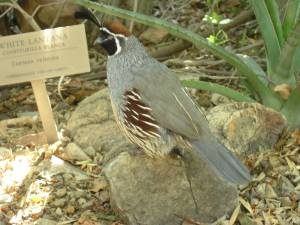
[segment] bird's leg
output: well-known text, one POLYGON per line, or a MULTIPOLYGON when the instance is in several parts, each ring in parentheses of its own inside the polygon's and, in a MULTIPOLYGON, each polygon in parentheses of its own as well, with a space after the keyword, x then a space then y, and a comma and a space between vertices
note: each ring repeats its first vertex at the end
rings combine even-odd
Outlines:
POLYGON ((191 174, 189 172, 190 170, 189 165, 190 161, 188 156, 186 156, 190 154, 189 153, 188 151, 183 153, 183 151, 182 150, 178 148, 174 148, 173 150, 172 148, 172 154, 173 154, 180 158, 180 159, 183 163, 185 174, 186 177, 189 184, 189 187, 193 201, 194 201, 196 214, 198 214, 199 210, 198 204, 193 191, 192 184, 191 174))

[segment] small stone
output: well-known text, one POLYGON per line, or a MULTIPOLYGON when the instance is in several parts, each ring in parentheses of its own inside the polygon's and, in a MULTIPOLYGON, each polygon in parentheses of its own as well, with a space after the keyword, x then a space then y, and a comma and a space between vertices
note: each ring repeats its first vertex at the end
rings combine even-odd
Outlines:
POLYGON ((110 196, 108 192, 109 191, 102 191, 100 194, 99 199, 100 197, 100 200, 102 203, 109 202, 110 196))
POLYGON ((83 149, 83 150, 88 156, 93 157, 94 157, 96 153, 95 149, 91 146, 88 147, 83 149))
POLYGON ((86 204, 87 200, 86 202, 86 199, 82 198, 80 198, 77 200, 79 205, 83 205, 86 204))
POLYGON ((67 192, 66 188, 62 188, 64 189, 59 189, 56 193, 56 195, 57 197, 61 197, 65 196, 67 192))
POLYGON ((63 176, 64 179, 66 183, 69 183, 73 181, 74 179, 74 178, 73 174, 68 173, 64 173, 63 176))
POLYGON ((57 208, 55 212, 57 215, 61 216, 63 213, 61 208, 57 208))
POLYGON ((90 157, 77 145, 74 143, 69 143, 65 149, 64 156, 65 159, 69 160, 86 161, 92 161, 90 157))
POLYGON ((93 206, 94 204, 94 200, 90 200, 92 201, 89 201, 82 205, 83 210, 85 208, 89 208, 93 206))
POLYGON ((215 93, 212 93, 211 98, 211 102, 215 105, 223 104, 232 102, 230 100, 230 99, 225 96, 215 93))
POLYGON ((93 187, 91 189, 92 192, 100 192, 98 191, 103 190, 107 188, 108 186, 108 184, 106 180, 104 179, 100 179, 102 180, 96 179, 98 180, 94 180, 93 183, 93 187))
POLYGON ((75 198, 79 198, 84 196, 87 194, 83 191, 75 191, 71 193, 70 192, 70 196, 74 197, 75 198))
POLYGON ((0 147, 0 159, 4 159, 8 158, 11 154, 11 150, 7 149, 9 148, 0 147))
POLYGON ((65 212, 69 214, 73 214, 75 211, 75 210, 74 206, 70 205, 68 205, 64 210, 65 212))
POLYGON ((56 199, 53 203, 52 201, 52 205, 54 205, 56 207, 61 207, 65 205, 66 200, 63 198, 59 198, 61 199, 56 199))

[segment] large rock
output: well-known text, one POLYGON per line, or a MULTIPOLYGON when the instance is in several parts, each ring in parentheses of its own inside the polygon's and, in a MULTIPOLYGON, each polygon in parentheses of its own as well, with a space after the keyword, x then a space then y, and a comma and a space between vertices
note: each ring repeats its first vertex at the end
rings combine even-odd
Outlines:
POLYGON ((180 160, 169 158, 162 160, 155 160, 141 154, 133 155, 126 153, 122 153, 106 167, 105 172, 110 184, 112 200, 115 207, 121 216, 128 224, 133 225, 143 224, 148 225, 169 225, 182 224, 184 220, 183 218, 206 223, 215 221, 231 211, 237 203, 237 193, 236 188, 221 180, 207 167, 205 162, 199 163, 193 165, 193 172, 186 175, 188 171, 180 160), (191 183, 191 187, 187 178, 189 176, 191 183))
POLYGON ((234 152, 240 155, 247 155, 263 150, 272 148, 277 141, 284 128, 286 127, 286 119, 279 113, 258 103, 246 103, 236 102, 227 104, 219 105, 211 109, 207 114, 207 118, 213 131, 219 138, 224 145, 234 152))
MULTIPOLYGON (((111 189, 111 199, 120 215, 130 224, 160 225, 169 225, 180 224, 184 218, 202 222, 212 222, 230 212, 237 204, 237 189, 216 177, 204 162, 194 162, 185 169, 178 159, 154 160, 142 154, 137 154, 135 145, 130 144, 119 130, 114 120, 107 89, 104 89, 81 102, 70 118, 67 128, 71 131, 73 139, 80 147, 85 148, 92 146, 95 151, 101 152, 104 156, 105 173, 109 181, 111 189), (192 189, 187 179, 186 170, 192 182, 192 189), (198 210, 196 210, 193 194, 198 206, 198 210)), ((284 125, 284 119, 277 113, 257 104, 238 104, 234 103, 218 107, 210 111, 208 118, 217 133, 225 141, 225 137, 231 139, 226 144, 233 150, 240 153, 242 149, 246 147, 245 151, 254 150, 265 143, 270 147, 276 140, 284 125)))

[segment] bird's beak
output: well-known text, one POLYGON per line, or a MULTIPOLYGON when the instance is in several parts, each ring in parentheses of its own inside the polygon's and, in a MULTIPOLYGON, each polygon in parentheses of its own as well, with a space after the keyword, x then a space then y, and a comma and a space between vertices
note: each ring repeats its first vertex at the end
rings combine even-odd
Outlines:
POLYGON ((95 46, 96 45, 100 45, 104 43, 106 39, 106 38, 99 36, 95 39, 95 40, 93 44, 95 46))

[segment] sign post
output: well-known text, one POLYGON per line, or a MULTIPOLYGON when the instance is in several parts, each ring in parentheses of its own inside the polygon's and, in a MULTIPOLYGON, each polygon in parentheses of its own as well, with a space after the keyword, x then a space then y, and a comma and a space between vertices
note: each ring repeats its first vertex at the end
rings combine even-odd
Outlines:
POLYGON ((58 135, 56 126, 52 111, 52 110, 49 97, 47 93, 46 87, 44 81, 45 80, 37 80, 35 81, 31 81, 31 83, 36 101, 42 124, 46 134, 48 143, 53 143, 57 141, 58 139, 58 135))
POLYGON ((0 66, 1 70, 0 77, 0 85, 25 82, 30 81, 33 89, 42 123, 47 137, 48 143, 52 143, 58 140, 58 136, 49 98, 45 86, 44 79, 52 77, 71 75, 82 73, 89 72, 90 68, 87 45, 85 30, 83 24, 66 27, 63 27, 10 36, 5 36, 0 38, 0 66))

